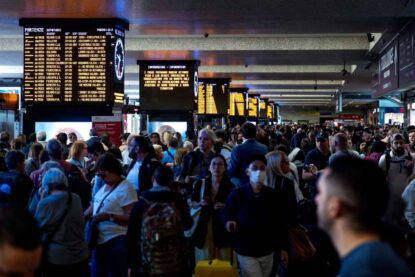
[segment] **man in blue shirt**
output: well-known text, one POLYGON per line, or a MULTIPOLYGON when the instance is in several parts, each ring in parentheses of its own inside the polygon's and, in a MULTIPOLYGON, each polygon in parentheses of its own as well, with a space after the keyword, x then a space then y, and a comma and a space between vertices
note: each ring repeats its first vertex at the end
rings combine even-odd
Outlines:
POLYGON ((374 164, 351 156, 345 156, 335 159, 323 173, 318 182, 318 193, 316 197, 318 222, 320 228, 328 233, 341 259, 341 266, 339 276, 344 277, 374 276, 378 277, 387 276, 413 276, 405 263, 397 256, 389 245, 380 241, 381 220, 386 210, 388 198, 388 188, 385 173, 374 164))

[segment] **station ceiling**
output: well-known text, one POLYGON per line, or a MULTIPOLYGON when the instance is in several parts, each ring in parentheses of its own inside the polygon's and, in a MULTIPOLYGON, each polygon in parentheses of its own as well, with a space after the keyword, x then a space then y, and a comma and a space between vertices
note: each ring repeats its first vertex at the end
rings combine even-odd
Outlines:
POLYGON ((415 1, 411 0, 265 0, 261 1, 243 0, 211 0, 207 1, 185 0, 176 1, 156 0, 147 1, 119 0, 84 0, 80 1, 66 0, 0 0, 0 77, 23 78, 23 29, 17 24, 20 17, 39 18, 94 18, 117 17, 127 20, 131 28, 126 33, 126 93, 133 98, 138 96, 138 67, 135 60, 152 59, 197 59, 201 61, 199 77, 221 77, 232 78, 231 87, 248 87, 252 93, 260 93, 282 105, 319 106, 334 106, 333 96, 340 91, 345 93, 370 94, 371 68, 372 60, 385 43, 415 15, 415 1), (367 33, 375 36, 375 42, 369 43, 367 33), (347 70, 347 74, 342 73, 343 68, 347 70))

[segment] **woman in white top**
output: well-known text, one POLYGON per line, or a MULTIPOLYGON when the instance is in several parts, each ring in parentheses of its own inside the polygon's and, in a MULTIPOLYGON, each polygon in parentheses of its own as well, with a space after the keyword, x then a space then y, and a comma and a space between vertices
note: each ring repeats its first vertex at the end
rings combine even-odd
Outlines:
POLYGON ((122 177, 122 166, 115 156, 109 153, 104 153, 96 162, 96 175, 100 177, 105 184, 94 196, 92 207, 93 209, 93 220, 98 223, 99 236, 98 245, 92 254, 92 259, 91 276, 128 276, 127 256, 125 242, 125 238, 129 218, 132 207, 137 200, 137 195, 132 185, 127 180, 122 177))

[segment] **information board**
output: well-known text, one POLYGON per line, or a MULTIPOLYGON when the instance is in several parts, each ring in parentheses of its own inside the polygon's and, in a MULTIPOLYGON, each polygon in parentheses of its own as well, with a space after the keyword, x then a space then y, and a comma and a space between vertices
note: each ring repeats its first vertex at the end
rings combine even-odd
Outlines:
POLYGON ((23 100, 25 104, 56 103, 70 104, 89 103, 123 103, 124 88, 125 54, 125 29, 128 29, 128 23, 115 19, 21 19, 19 24, 24 27, 24 89, 23 100))
POLYGON ((248 90, 247 88, 237 89, 232 88, 230 91, 230 98, 229 103, 230 101, 229 108, 229 115, 232 116, 246 116, 247 114, 247 94, 248 90))
POLYGON ((198 107, 197 112, 199 114, 220 115, 224 115, 228 114, 229 96, 229 87, 230 79, 199 79, 198 99, 197 104, 198 107))
POLYGON ((259 102, 259 109, 260 109, 259 113, 259 117, 263 119, 267 118, 267 113, 268 99, 260 99, 259 102))
POLYGON ((401 32, 398 39, 399 41, 399 50, 398 54, 399 58, 399 85, 400 89, 404 89, 410 85, 415 84, 415 48, 414 44, 415 28, 415 21, 414 21, 406 27, 402 33, 401 32))
POLYGON ((398 87, 398 46, 397 39, 395 39, 382 53, 380 56, 379 65, 379 82, 378 93, 373 96, 377 97, 382 96, 397 89, 398 87))
POLYGON ((195 97, 197 96, 198 82, 198 77, 197 72, 199 61, 191 60, 193 61, 176 61, 161 60, 157 61, 136 61, 140 68, 139 78, 140 82, 140 108, 144 111, 190 111, 195 109, 195 97))
POLYGON ((259 95, 249 95, 248 98, 248 116, 253 117, 259 117, 259 95))
POLYGON ((270 119, 274 119, 274 102, 268 102, 267 109, 267 118, 270 119))

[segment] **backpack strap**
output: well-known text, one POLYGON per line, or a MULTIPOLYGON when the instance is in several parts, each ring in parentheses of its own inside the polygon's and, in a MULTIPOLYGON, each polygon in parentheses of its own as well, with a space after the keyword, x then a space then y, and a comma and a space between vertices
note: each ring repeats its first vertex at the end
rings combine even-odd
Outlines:
POLYGON ((169 156, 174 160, 174 157, 172 153, 167 149, 166 151, 169 156))
POLYGON ((391 160, 390 150, 387 150, 385 153, 385 171, 387 175, 390 168, 391 160))

